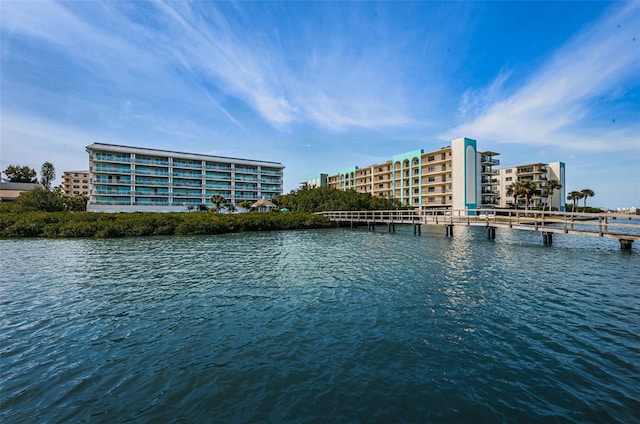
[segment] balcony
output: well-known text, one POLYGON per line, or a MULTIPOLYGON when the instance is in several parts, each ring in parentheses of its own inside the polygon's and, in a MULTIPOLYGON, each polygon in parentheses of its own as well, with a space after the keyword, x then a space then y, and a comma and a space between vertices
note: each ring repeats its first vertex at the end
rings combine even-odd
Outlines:
POLYGON ((222 165, 218 165, 214 164, 206 163, 205 169, 209 170, 222 171, 230 172, 231 171, 231 167, 228 165, 226 166, 222 165))
POLYGON ((113 162, 130 163, 131 159, 129 155, 117 155, 100 153, 96 153, 95 158, 94 156, 94 161, 109 162, 113 162))
POLYGON ((137 174, 146 175, 167 176, 169 175, 168 170, 164 169, 148 168, 136 168, 135 173, 137 174))
MULTIPOLYGON (((254 174, 257 173, 257 168, 246 167, 236 166, 235 168, 235 172, 244 173, 254 174)), ((267 173, 268 175, 268 171, 263 173, 267 173)))
POLYGON ((95 183, 96 184, 118 185, 130 185, 132 180, 128 179, 100 179, 96 178, 95 183))
POLYGON ((138 156, 135 160, 136 165, 137 164, 141 164, 159 166, 168 167, 169 163, 167 159, 160 159, 142 158, 138 158, 138 156))
POLYGON ((168 180, 158 180, 150 181, 136 180, 135 179, 134 184, 138 186, 168 186, 168 180))
POLYGON ((206 182, 205 184, 205 188, 213 188, 230 189, 231 186, 230 183, 214 183, 206 182))
POLYGON ((104 199, 96 198, 95 203, 95 204, 106 205, 128 205, 132 204, 130 200, 124 201, 125 200, 120 200, 104 199))
POLYGON ((485 156, 481 156, 481 163, 482 165, 486 165, 495 166, 500 164, 500 160, 485 156))
POLYGON ((236 175, 235 180, 237 181, 256 182, 259 180, 255 177, 245 176, 247 177, 236 175))
POLYGON ((222 174, 216 173, 206 172, 205 178, 207 179, 222 180, 229 180, 231 179, 231 175, 229 174, 222 174))
POLYGON ((148 199, 138 200, 137 197, 135 202, 134 200, 134 205, 139 205, 160 206, 167 206, 170 204, 169 203, 168 199, 156 200, 148 199))
POLYGON ((96 171, 94 172, 101 173, 111 173, 130 174, 132 169, 128 166, 124 167, 125 166, 117 166, 117 167, 100 164, 96 164, 96 171))
POLYGON ((202 167, 202 162, 186 161, 174 160, 173 163, 173 167, 176 168, 176 167, 181 168, 201 169, 202 167))
POLYGON ((93 193, 93 194, 98 195, 109 195, 126 196, 130 196, 131 192, 130 190, 125 190, 95 189, 93 193))
POLYGON ((200 187, 203 185, 200 183, 180 182, 175 182, 175 180, 173 186, 178 187, 200 187))
POLYGON ((490 175, 488 176, 495 175, 499 175, 499 171, 490 169, 482 169, 481 171, 481 175, 485 175, 483 176, 490 175))
POLYGON ((198 193, 192 192, 178 192, 174 191, 173 193, 173 197, 183 197, 196 198, 200 198, 203 196, 201 192, 196 192, 198 193))
POLYGON ((278 176, 282 175, 282 170, 276 169, 262 168, 261 170, 261 174, 266 175, 274 175, 278 176))
POLYGON ((159 196, 168 197, 169 193, 167 189, 167 191, 158 192, 150 191, 142 190, 144 191, 137 190, 133 192, 132 193, 132 194, 140 196, 159 196))
POLYGON ((172 174, 173 176, 187 178, 197 179, 201 179, 202 178, 202 174, 197 172, 192 172, 178 171, 174 170, 172 174))
POLYGON ((226 190, 206 190, 205 193, 205 197, 210 197, 218 194, 224 196, 225 198, 229 198, 231 196, 231 192, 226 190))

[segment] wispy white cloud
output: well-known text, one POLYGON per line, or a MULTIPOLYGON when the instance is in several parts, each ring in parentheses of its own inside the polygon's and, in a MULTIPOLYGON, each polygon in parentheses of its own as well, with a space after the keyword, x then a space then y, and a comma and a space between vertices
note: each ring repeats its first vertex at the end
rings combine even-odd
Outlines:
POLYGON ((459 108, 460 115, 466 121, 445 134, 445 138, 466 135, 486 141, 535 144, 547 144, 562 145, 577 149, 596 150, 611 149, 624 150, 638 148, 640 129, 640 123, 637 119, 620 128, 611 129, 611 121, 589 122, 597 111, 597 100, 602 97, 619 96, 624 94, 622 87, 637 86, 640 73, 640 41, 638 37, 638 23, 640 19, 640 2, 616 3, 613 10, 603 18, 589 27, 557 51, 538 72, 526 79, 522 87, 510 92, 506 87, 508 78, 516 75, 501 73, 486 90, 468 90, 463 96, 459 108))
POLYGON ((242 99, 260 114, 265 121, 279 128, 285 128, 292 124, 309 122, 328 129, 337 130, 353 127, 376 128, 409 124, 412 120, 402 97, 402 90, 398 89, 398 78, 394 84, 388 79, 394 76, 381 70, 389 70, 385 49, 373 49, 358 61, 343 43, 325 43, 332 49, 319 51, 316 45, 308 51, 296 51, 296 64, 292 66, 291 53, 279 41, 277 34, 267 34, 263 37, 257 36, 249 21, 240 24, 230 22, 214 8, 208 9, 206 17, 201 15, 187 3, 158 3, 157 7, 166 17, 165 28, 169 27, 177 40, 173 53, 182 66, 214 82, 229 94, 242 99), (377 63, 381 64, 378 72, 370 67, 377 63))

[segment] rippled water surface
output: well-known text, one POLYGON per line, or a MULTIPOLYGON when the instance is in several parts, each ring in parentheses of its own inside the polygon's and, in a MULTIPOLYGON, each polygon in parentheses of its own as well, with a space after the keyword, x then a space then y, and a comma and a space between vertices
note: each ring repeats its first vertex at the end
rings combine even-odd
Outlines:
POLYGON ((446 238, 442 227, 423 228, 422 237, 414 237, 409 227, 394 233, 344 229, 237 234, 217 236, 92 240, 2 240, 0 287, 0 421, 7 423, 77 422, 573 422, 640 422, 640 245, 629 252, 621 252, 617 241, 555 234, 553 246, 543 246, 540 234, 497 229, 497 241, 487 241, 484 229, 456 226, 454 238, 446 238))

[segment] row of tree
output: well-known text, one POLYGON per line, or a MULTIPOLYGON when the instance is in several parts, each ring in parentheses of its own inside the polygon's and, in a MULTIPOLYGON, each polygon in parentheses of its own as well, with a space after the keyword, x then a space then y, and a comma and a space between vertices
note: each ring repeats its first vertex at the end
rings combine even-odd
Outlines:
POLYGON ((288 194, 275 197, 272 202, 281 208, 287 208, 292 211, 297 212, 315 212, 337 210, 389 210, 401 207, 401 203, 395 199, 391 199, 376 197, 366 193, 360 193, 353 190, 342 191, 331 187, 325 187, 309 188, 305 187, 300 189, 292 191, 288 194))
MULTIPOLYGON (((525 210, 528 210, 532 196, 540 195, 548 200, 549 209, 550 211, 553 198, 554 192, 561 189, 562 187, 558 180, 553 179, 548 181, 540 190, 534 180, 523 180, 517 181, 507 187, 507 196, 513 196, 517 205, 519 197, 525 200, 525 210)), ((578 200, 584 199, 584 208, 586 209, 587 198, 595 195, 594 191, 590 189, 584 189, 580 191, 573 191, 568 194, 567 199, 573 201, 573 206, 572 211, 574 211, 578 200)), ((546 208, 543 205, 543 210, 546 208)))
POLYGON ((577 203, 580 199, 584 199, 584 210, 587 206, 587 198, 595 195, 594 191, 590 189, 584 189, 580 191, 573 191, 569 192, 567 196, 567 200, 573 201, 572 208, 572 213, 576 209, 577 203))
MULTIPOLYGON (((37 174, 35 170, 27 166, 15 165, 9 165, 4 171, 4 173, 9 181, 9 182, 28 183, 38 183, 37 174)), ((51 189, 51 185, 55 179, 55 168, 53 164, 47 161, 41 165, 41 173, 40 183, 45 189, 49 190, 51 189)))

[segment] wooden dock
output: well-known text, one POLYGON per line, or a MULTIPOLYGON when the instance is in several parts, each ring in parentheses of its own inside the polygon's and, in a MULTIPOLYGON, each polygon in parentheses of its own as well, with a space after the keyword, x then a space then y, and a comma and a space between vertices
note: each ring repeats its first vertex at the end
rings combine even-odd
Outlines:
POLYGON ((326 211, 320 213, 339 226, 344 225, 356 226, 365 225, 371 230, 375 230, 376 225, 385 225, 388 232, 395 232, 395 224, 411 224, 415 235, 421 235, 421 225, 440 225, 444 227, 446 236, 453 236, 454 226, 461 225, 487 227, 487 238, 495 239, 495 228, 506 228, 541 232, 544 244, 552 244, 552 235, 558 233, 585 236, 613 238, 618 239, 622 250, 629 250, 635 240, 640 240, 640 224, 627 222, 635 215, 608 213, 582 213, 547 211, 530 211, 506 209, 446 210, 421 208, 417 209, 373 211, 326 211))

